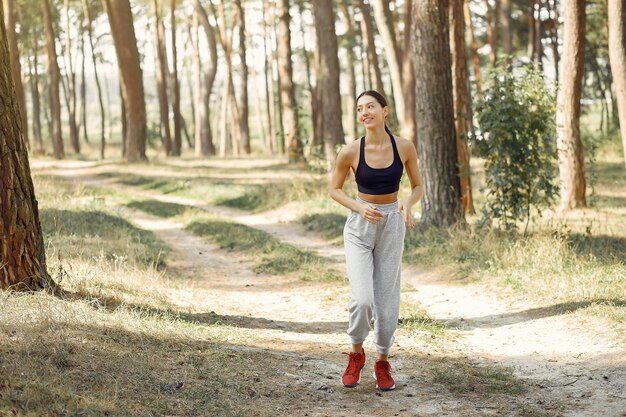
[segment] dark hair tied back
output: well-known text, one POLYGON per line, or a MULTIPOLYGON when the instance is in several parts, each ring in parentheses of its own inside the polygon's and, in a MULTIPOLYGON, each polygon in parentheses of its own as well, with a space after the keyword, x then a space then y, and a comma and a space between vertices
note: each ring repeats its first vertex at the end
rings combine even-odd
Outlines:
MULTIPOLYGON (((366 95, 370 96, 376 99, 382 107, 387 107, 388 105, 387 101, 383 95, 377 91, 375 90, 367 90, 359 94, 359 95, 356 100, 358 103, 358 100, 362 97, 366 95)), ((392 135, 392 134, 385 122, 384 127, 386 132, 390 135, 392 135)))

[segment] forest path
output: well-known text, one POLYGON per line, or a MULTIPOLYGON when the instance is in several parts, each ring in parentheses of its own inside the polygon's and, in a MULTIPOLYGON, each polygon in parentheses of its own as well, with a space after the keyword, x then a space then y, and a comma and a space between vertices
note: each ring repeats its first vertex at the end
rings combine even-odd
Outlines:
MULTIPOLYGON (((282 352, 282 374, 266 376, 268 381, 291 380, 297 390, 311 390, 316 394, 293 406, 294 410, 278 410, 279 414, 290 415, 296 409, 312 415, 466 415, 470 416, 503 415, 626 416, 626 346, 601 320, 572 314, 554 314, 555 308, 535 306, 518 301, 512 302, 472 285, 457 286, 413 268, 405 268, 402 281, 416 290, 403 292, 404 300, 420 302, 430 317, 444 321, 456 337, 433 346, 412 334, 399 329, 393 362, 398 390, 380 397, 372 394, 373 382, 367 381, 355 390, 347 390, 338 385, 345 361, 338 353, 347 349, 346 324, 348 287, 334 283, 304 282, 284 277, 258 275, 251 271, 251 261, 240 254, 225 252, 184 230, 181 224, 133 210, 132 219, 141 227, 152 231, 173 249, 168 261, 169 268, 176 275, 189 278, 189 287, 172 294, 172 300, 182 308, 191 310, 208 321, 214 316, 229 324, 249 330, 247 346, 269 352, 282 352), (525 382, 528 392, 516 396, 489 398, 454 394, 440 389, 426 378, 428 371, 441 366, 441 358, 466 358, 485 365, 496 364, 513 368, 516 376, 525 382)), ((161 201, 189 205, 226 216, 237 222, 261 229, 284 241, 315 252, 343 268, 343 250, 305 231, 298 224, 278 222, 292 220, 296 214, 277 210, 253 215, 236 209, 211 206, 191 199, 159 194, 115 183, 90 174, 88 170, 78 174, 75 170, 70 177, 86 185, 101 188, 111 187, 132 190, 136 195, 161 201)), ((61 169, 55 175, 66 176, 61 169)))

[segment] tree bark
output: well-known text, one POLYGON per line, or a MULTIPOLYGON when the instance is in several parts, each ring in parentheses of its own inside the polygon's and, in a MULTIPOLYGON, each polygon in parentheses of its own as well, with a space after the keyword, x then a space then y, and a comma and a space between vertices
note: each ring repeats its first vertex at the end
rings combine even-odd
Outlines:
POLYGON ((180 86, 178 72, 178 66, 176 38, 176 0, 170 0, 171 35, 172 65, 172 72, 170 78, 171 84, 172 108, 174 123, 174 131, 172 147, 172 156, 181 156, 182 140, 182 117, 180 109, 180 86))
MULTIPOLYGON (((0 289, 33 290, 48 288, 54 288, 55 284, 47 273, 44 242, 38 214, 38 203, 36 199, 30 171, 26 141, 23 134, 21 114, 13 85, 10 55, 6 30, 4 24, 0 24, 0 100, 3 104, 3 115, 0 120, 0 289)), ((0 22, 4 21, 3 6, 0 2, 0 22)))
POLYGON ((608 23, 609 29, 608 38, 610 65, 615 87, 619 120, 624 156, 625 167, 626 165, 626 0, 608 0, 608 23))
POLYGON ((101 121, 100 128, 101 133, 100 150, 100 158, 104 160, 105 154, 106 139, 105 132, 105 114, 101 83, 100 82, 97 69, 97 63, 93 38, 92 19, 90 15, 89 8, 86 0, 82 0, 82 5, 86 23, 86 28, 90 45, 92 62, 94 70, 94 75, 96 84, 101 117, 100 120, 101 121))
POLYGON ((289 0, 279 0, 277 5, 278 19, 277 31, 278 35, 277 40, 278 67, 280 82, 281 108, 282 120, 285 140, 287 147, 288 158, 290 163, 302 162, 304 160, 302 143, 299 132, 297 106, 295 100, 295 92, 293 80, 291 41, 289 26, 290 22, 289 7, 289 0))
POLYGON ((64 5, 66 24, 65 54, 66 58, 65 70, 68 86, 67 98, 68 120, 70 135, 70 143, 74 152, 80 154, 79 134, 76 116, 76 79, 72 56, 72 41, 69 10, 69 0, 64 0, 64 5))
POLYGON ((52 21, 49 0, 42 0, 42 6, 43 10, 46 39, 46 46, 48 61, 50 106, 52 130, 52 140, 54 156, 58 159, 62 159, 65 157, 62 138, 61 123, 61 116, 60 91, 59 87, 61 76, 57 60, 57 56, 55 42, 55 36, 52 21))
POLYGON ((277 135, 276 130, 274 101, 273 64, 272 65, 273 57, 270 44, 271 40, 271 36, 268 30, 267 14, 268 10, 267 0, 263 0, 262 6, 263 18, 264 57, 264 73, 266 96, 266 103, 269 132, 270 137, 268 142, 270 153, 274 154, 277 149, 277 135))
MULTIPOLYGON (((251 154, 249 127, 249 106, 248 83, 248 68, 246 54, 246 29, 244 8, 242 4, 244 0, 234 0, 234 5, 237 11, 239 25, 238 23, 239 46, 238 50, 240 62, 241 80, 239 99, 239 124, 240 140, 239 145, 241 154, 251 154)), ((294 109, 295 107, 295 98, 294 100, 294 109)), ((296 116, 296 125, 297 123, 297 114, 296 116)))
POLYGON ((566 210, 586 206, 585 184, 585 171, 582 145, 580 135, 580 119, 582 78, 583 77, 585 25, 586 21, 585 6, 585 0, 564 0, 565 19, 563 39, 563 51, 560 72, 561 77, 559 81, 560 88, 557 97, 557 111, 556 115, 558 156, 561 185, 561 195, 560 210, 566 210))
POLYGON ((412 57, 411 59, 411 47, 410 42, 412 31, 412 0, 406 0, 405 5, 404 35, 403 42, 402 74, 403 88, 405 96, 405 121, 406 125, 404 133, 406 139, 412 141, 417 147, 416 132, 416 117, 415 76, 412 57))
POLYGON ((342 22, 346 29, 346 44, 347 65, 346 72, 348 80, 348 90, 346 110, 347 116, 347 130, 348 134, 346 139, 348 143, 354 141, 356 138, 356 81, 355 73, 356 61, 354 50, 355 40, 355 32, 352 23, 353 19, 346 5, 343 1, 339 1, 339 6, 341 13, 342 22))
POLYGON ((168 71, 167 55, 165 44, 165 33, 158 0, 151 0, 151 7, 154 18, 155 30, 156 62, 157 66, 156 71, 156 79, 159 103, 159 108, 161 127, 161 135, 166 155, 172 155, 173 147, 169 119, 169 103, 167 91, 168 71))
POLYGON ((200 149, 196 148, 196 155, 208 156, 209 155, 215 155, 216 151, 213 141, 213 135, 210 122, 209 102, 215 81, 217 70, 217 45, 214 28, 210 25, 208 17, 199 0, 194 0, 194 8, 199 19, 199 22, 202 26, 207 40, 210 58, 209 65, 204 73, 203 80, 203 97, 202 104, 204 108, 200 110, 200 121, 201 125, 200 140, 200 149))
POLYGON ((475 213, 472 196, 470 165, 470 158, 468 146, 468 72, 465 48, 465 30, 463 11, 463 0, 451 0, 450 7, 450 41, 452 57, 454 108, 458 164, 463 207, 466 213, 471 214, 475 213))
POLYGON ((375 90, 386 96, 384 86, 382 80, 382 76, 374 39, 374 29, 369 7, 364 4, 363 0, 353 0, 359 8, 363 17, 362 32, 364 28, 363 39, 366 47, 369 62, 374 72, 375 90))
POLYGON ((15 8, 13 4, 13 0, 4 0, 5 15, 4 20, 6 27, 7 38, 9 49, 13 81, 16 92, 16 97, 20 111, 22 128, 25 142, 29 147, 29 141, 27 115, 27 110, 25 98, 25 93, 21 75, 22 74, 17 40, 15 8))
POLYGON ((387 19, 385 12, 386 6, 383 0, 370 0, 373 5, 375 19, 379 34, 383 40, 385 53, 392 83, 394 93, 393 100, 395 104, 395 111, 401 128, 402 136, 406 136, 410 135, 405 117, 405 101, 400 58, 395 40, 395 33, 392 22, 387 19))
POLYGON ((122 97, 124 104, 127 134, 123 136, 127 137, 127 150, 126 157, 128 161, 147 160, 145 152, 146 138, 146 113, 143 82, 131 10, 129 0, 103 0, 103 5, 109 18, 110 25, 118 61, 122 93, 122 97))
POLYGON ((513 50, 512 45, 511 20, 511 0, 501 0, 501 13, 499 17, 501 20, 502 36, 504 53, 508 56, 512 55, 513 50))
POLYGON ((337 39, 335 29, 333 0, 312 0, 320 62, 320 67, 317 76, 317 84, 321 99, 322 115, 322 136, 326 158, 334 161, 338 145, 345 144, 342 123, 341 100, 339 86, 339 69, 337 39))
POLYGON ((42 138, 41 121, 40 94, 39 87, 38 51, 35 40, 35 45, 32 50, 33 63, 28 57, 29 73, 29 84, 31 92, 33 135, 36 146, 36 151, 40 154, 45 154, 44 146, 42 138))
POLYGON ((470 37, 470 43, 472 52, 472 56, 474 69, 474 74, 476 82, 477 92, 479 100, 483 100, 483 95, 481 73, 480 61, 478 53, 478 47, 476 39, 475 39, 471 14, 469 7, 469 0, 464 2, 464 13, 465 23, 469 33, 470 37))
POLYGON ((417 127, 418 153, 425 194, 422 200, 422 223, 427 226, 446 227, 463 221, 464 217, 457 163, 457 151, 454 121, 454 111, 451 74, 451 57, 449 43, 448 16, 448 0, 421 0, 413 2, 413 56, 416 74, 416 100, 418 120, 417 127))

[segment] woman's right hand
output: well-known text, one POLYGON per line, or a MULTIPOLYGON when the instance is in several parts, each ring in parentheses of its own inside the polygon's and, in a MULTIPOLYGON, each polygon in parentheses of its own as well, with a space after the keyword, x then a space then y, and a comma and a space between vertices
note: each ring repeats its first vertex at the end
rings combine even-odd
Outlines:
POLYGON ((363 204, 359 212, 364 219, 372 224, 376 224, 382 219, 384 215, 380 212, 379 212, 375 206, 368 204, 363 204))

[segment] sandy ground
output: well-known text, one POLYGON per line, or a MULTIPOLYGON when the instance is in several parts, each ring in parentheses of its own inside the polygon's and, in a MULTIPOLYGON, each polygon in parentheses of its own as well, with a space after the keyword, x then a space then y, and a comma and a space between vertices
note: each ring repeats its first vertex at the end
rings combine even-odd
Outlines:
MULTIPOLYGON (((220 321, 242 328, 247 338, 245 346, 235 344, 226 348, 270 352, 281 358, 281 365, 272 368, 272 375, 260 376, 286 386, 305 397, 286 405, 260 401, 256 408, 246 408, 251 415, 294 415, 325 416, 359 415, 464 416, 626 416, 626 343, 612 332, 602 320, 573 314, 554 315, 549 309, 519 300, 506 300, 478 286, 457 286, 419 270, 407 268, 403 271, 403 282, 416 289, 402 293, 405 300, 419 302, 431 317, 446 322, 453 337, 433 345, 427 338, 399 330, 392 362, 398 390, 377 395, 366 364, 368 380, 353 390, 343 388, 339 381, 346 360, 340 353, 349 348, 346 333, 348 285, 297 281, 287 277, 265 276, 252 272, 253 260, 241 254, 225 252, 184 230, 181 224, 132 210, 133 221, 140 227, 152 231, 172 248, 168 263, 168 273, 188 279, 189 285, 170 294, 171 300, 181 308, 195 313, 200 321, 220 321), (479 364, 511 367, 528 389, 524 394, 491 396, 453 394, 428 380, 434 369, 455 358, 479 364)), ((163 201, 191 205, 227 216, 238 222, 261 229, 287 242, 313 251, 343 268, 343 251, 289 222, 295 213, 276 211, 253 215, 234 209, 211 206, 189 199, 160 195, 133 188, 135 193, 163 201)), ((105 179, 77 170, 55 172, 93 187, 122 187, 105 179)), ((367 353, 374 351, 370 341, 365 347, 367 353)))

